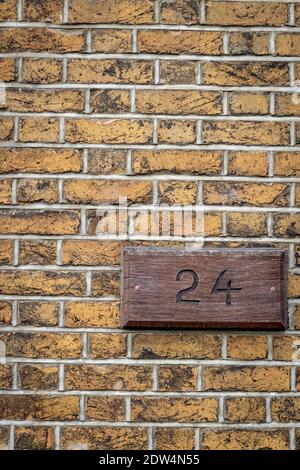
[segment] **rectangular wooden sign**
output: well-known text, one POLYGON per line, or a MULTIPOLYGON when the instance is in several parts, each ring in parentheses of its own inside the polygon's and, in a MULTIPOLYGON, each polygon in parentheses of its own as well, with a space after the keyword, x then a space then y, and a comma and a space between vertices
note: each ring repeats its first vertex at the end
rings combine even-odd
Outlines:
POLYGON ((204 249, 193 251, 183 249, 145 248, 125 248, 123 252, 122 305, 122 326, 144 328, 179 328, 262 329, 285 329, 287 325, 287 266, 286 255, 283 250, 269 249, 204 249))

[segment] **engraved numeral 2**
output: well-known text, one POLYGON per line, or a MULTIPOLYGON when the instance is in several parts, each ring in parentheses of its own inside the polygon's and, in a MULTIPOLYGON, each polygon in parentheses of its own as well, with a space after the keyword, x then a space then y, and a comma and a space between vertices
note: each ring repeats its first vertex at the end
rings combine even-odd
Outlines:
POLYGON ((185 302, 199 303, 200 301, 199 300, 191 299, 184 299, 183 296, 184 293, 190 292, 196 289, 198 285, 199 281, 197 273, 192 270, 185 269, 187 270, 182 270, 177 273, 176 277, 176 281, 180 281, 183 274, 186 273, 190 274, 192 276, 193 280, 192 284, 188 287, 179 291, 176 295, 176 303, 185 302))

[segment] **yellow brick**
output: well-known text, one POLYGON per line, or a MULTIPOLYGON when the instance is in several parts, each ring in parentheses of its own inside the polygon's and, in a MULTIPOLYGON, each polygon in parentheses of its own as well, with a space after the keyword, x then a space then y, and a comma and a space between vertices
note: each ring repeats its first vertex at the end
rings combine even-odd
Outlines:
POLYGON ((193 61, 186 61, 164 60, 160 60, 160 82, 163 84, 196 84, 196 66, 197 62, 193 61))
POLYGON ((48 271, 44 272, 34 271, 2 271, 0 274, 0 293, 7 295, 78 295, 83 295, 85 291, 85 278, 83 273, 63 272, 52 272, 48 271))
POLYGON ((58 202, 59 197, 58 190, 58 184, 57 180, 53 179, 22 179, 18 180, 17 187, 17 202, 26 203, 37 203, 41 202, 48 203, 53 203, 58 202))
POLYGON ((194 450, 194 430, 189 428, 156 428, 154 436, 155 448, 157 450, 194 450))
POLYGON ((275 40, 276 54, 280 56, 299 56, 300 54, 300 35, 296 33, 277 33, 276 36, 275 40))
POLYGON ((217 151, 198 151, 176 150, 159 150, 155 151, 149 150, 138 150, 133 152, 133 173, 138 174, 171 173, 203 175, 216 175, 220 174, 222 165, 222 153, 217 151))
POLYGON ((0 325, 8 325, 11 323, 12 315, 12 307, 10 303, 5 301, 1 301, 0 304, 0 325))
POLYGON ((161 3, 160 20, 161 23, 172 24, 199 24, 199 5, 197 1, 191 0, 174 0, 171 2, 166 1, 161 3))
POLYGON ((158 134, 158 141, 159 143, 184 144, 190 144, 195 143, 195 121, 164 120, 160 120, 158 123, 157 136, 158 134))
POLYGON ((228 212, 227 215, 227 233, 229 236, 250 237, 260 236, 267 235, 267 218, 266 214, 245 212, 228 212))
POLYGON ((125 405, 123 397, 111 396, 87 396, 86 402, 85 415, 87 419, 103 421, 125 421, 125 405))
POLYGON ((6 99, 5 104, 1 106, 8 109, 8 111, 15 112, 61 112, 84 111, 84 96, 82 91, 70 90, 55 90, 47 91, 49 90, 15 89, 11 89, 6 92, 6 99))
POLYGON ((112 241, 82 240, 66 241, 63 242, 62 259, 63 264, 82 265, 118 265, 120 262, 120 255, 122 246, 122 242, 112 241))
POLYGON ((14 59, 8 58, 1 58, 0 61, 0 80, 4 82, 8 82, 13 81, 16 79, 16 70, 15 63, 14 59))
POLYGON ((229 94, 229 103, 230 113, 238 115, 247 114, 251 114, 264 115, 269 113, 269 97, 267 93, 261 93, 239 92, 234 92, 229 94))
POLYGON ((253 152, 249 151, 245 152, 242 151, 238 152, 229 152, 228 157, 228 175, 245 176, 268 176, 268 158, 266 153, 262 152, 253 152))
POLYGON ((130 53, 132 48, 131 44, 132 40, 130 30, 112 29, 104 29, 100 30, 96 30, 92 31, 92 48, 93 52, 110 53, 130 53))
POLYGON ((107 302, 67 302, 65 306, 65 326, 73 328, 89 327, 112 328, 117 328, 119 325, 119 304, 115 302, 105 303, 107 302))
POLYGON ((274 224, 273 225, 273 230, 275 235, 281 237, 296 237, 300 235, 300 214, 275 214, 273 217, 274 224))
POLYGON ((20 121, 19 134, 19 138, 20 142, 46 142, 53 143, 58 142, 59 138, 59 122, 57 119, 49 118, 39 118, 36 117, 32 118, 21 118, 20 121))
POLYGON ((230 54, 237 55, 269 55, 269 33, 245 32, 230 32, 229 35, 229 50, 230 54))
POLYGON ((14 395, 0 395, 0 419, 29 421, 34 420, 42 420, 53 421, 60 420, 64 421, 69 420, 75 420, 79 418, 79 397, 73 396, 52 396, 14 395))
POLYGON ((58 388, 58 367, 56 366, 41 365, 37 364, 35 365, 25 364, 19 366, 19 371, 20 387, 25 390, 54 390, 58 388))
MULTIPOLYGON (((300 306, 296 306, 294 313, 294 317, 295 329, 299 330, 300 328, 300 306)), ((0 312, 1 312, 1 303, 0 305, 0 312)), ((1 313, 0 313, 0 317, 1 317, 1 313)))
POLYGON ((0 211, 1 233, 4 234, 43 234, 47 235, 76 234, 79 232, 80 224, 80 214, 76 211, 25 211, 20 210, 18 211, 0 211))
POLYGON ((264 422, 266 418, 265 399, 263 398, 256 398, 245 397, 239 398, 233 397, 225 399, 225 421, 233 423, 249 423, 253 422, 257 423, 264 422))
POLYGON ((8 426, 6 427, 1 426, 0 429, 0 450, 8 450, 9 448, 9 428, 8 426))
POLYGON ((13 260, 13 249, 14 243, 13 245, 13 240, 7 240, 1 239, 0 242, 0 264, 12 264, 13 260))
POLYGON ((57 59, 23 59, 23 73, 22 77, 23 81, 31 83, 53 83, 61 81, 62 77, 62 62, 57 59))
POLYGON ((71 59, 68 63, 68 81, 78 83, 122 83, 120 84, 133 83, 142 84, 153 83, 154 71, 153 62, 149 61, 141 60, 115 59, 105 59, 99 60, 95 59, 91 60, 83 59, 71 59))
POLYGON ((159 182, 158 186, 160 203, 166 204, 177 205, 184 205, 195 204, 197 200, 197 184, 194 182, 170 181, 164 182, 159 182))
POLYGON ((152 367, 148 366, 107 365, 102 366, 94 365, 65 365, 65 386, 67 390, 110 390, 119 391, 123 390, 132 391, 141 391, 148 390, 152 385, 152 367))
POLYGON ((153 130, 152 122, 147 120, 112 119, 108 120, 100 119, 67 119, 66 124, 66 141, 73 143, 81 142, 90 143, 127 144, 144 144, 151 143, 153 130))
POLYGON ((204 31, 176 31, 150 30, 148 31, 139 31, 137 36, 138 40, 138 48, 140 52, 164 54, 190 54, 213 55, 220 55, 222 52, 222 36, 220 32, 204 31))
POLYGON ((285 184, 281 183, 266 184, 262 183, 251 183, 221 182, 207 182, 204 186, 204 202, 207 204, 221 205, 219 204, 232 205, 268 206, 288 206, 289 202, 288 198, 289 194, 289 186, 285 184))
POLYGON ((300 297, 300 275, 298 274, 290 274, 288 278, 288 293, 289 297, 300 297))
POLYGON ((300 361, 300 351, 299 349, 300 345, 299 340, 299 336, 294 336, 290 335, 288 336, 277 336, 273 338, 273 356, 274 360, 281 360, 286 361, 295 360, 300 361))
POLYGON ((47 265, 56 263, 56 240, 22 240, 19 245, 19 264, 30 264, 47 265))
POLYGON ((291 422, 295 421, 298 422, 300 419, 300 401, 299 397, 278 397, 273 399, 272 404, 272 419, 277 422, 291 422))
POLYGON ((298 208, 300 205, 300 186, 298 183, 296 186, 295 199, 295 203, 298 208))
POLYGON ((30 427, 17 426, 15 429, 15 437, 14 448, 17 450, 55 450, 55 442, 54 427, 44 427, 40 426, 30 427))
POLYGON ((250 1, 246 2, 238 1, 233 2, 217 1, 208 1, 206 5, 206 23, 208 24, 230 26, 250 26, 254 25, 261 26, 280 26, 288 23, 288 5, 279 2, 271 3, 256 2, 250 1))
POLYGON ((228 358, 232 359, 241 360, 253 360, 266 359, 268 355, 268 347, 267 336, 262 336, 238 335, 236 336, 229 336, 227 342, 227 354, 228 358))
POLYGON ((97 333, 99 334, 89 334, 89 357, 96 359, 106 359, 113 358, 126 357, 127 353, 127 336, 120 334, 103 334, 97 333))
POLYGON ((23 302, 23 301, 19 303, 18 320, 18 324, 26 326, 26 325, 37 326, 57 326, 58 322, 59 306, 59 302, 53 302, 33 301, 23 302))
POLYGON ((25 173, 59 173, 72 172, 76 173, 80 172, 82 167, 81 152, 74 149, 55 149, 41 148, 37 149, 33 148, 28 148, 12 149, 0 148, 0 173, 16 173, 20 172, 25 173))
POLYGON ((63 6, 63 0, 43 0, 42 2, 38 2, 30 0, 25 0, 24 5, 24 20, 31 22, 47 22, 60 23, 62 22, 63 6))
POLYGON ((203 72, 203 84, 208 85, 235 86, 257 86, 262 85, 266 86, 275 85, 287 85, 289 82, 289 77, 288 64, 285 63, 271 62, 212 62, 208 61, 204 63, 202 68, 203 72))
POLYGON ((13 119, 9 117, 2 117, 4 118, 0 118, 0 141, 6 140, 10 140, 12 138, 13 134, 13 130, 14 126, 13 119))
POLYGON ((136 97, 136 108, 138 112, 149 114, 199 114, 214 115, 222 113, 222 93, 210 91, 184 90, 137 90, 136 97))
POLYGON ((159 385, 158 387, 159 391, 193 391, 197 389, 197 380, 198 372, 196 367, 186 366, 159 366, 159 385))
POLYGON ((114 90, 116 89, 109 90, 91 90, 91 112, 100 113, 123 113, 130 112, 131 105, 130 100, 130 90, 114 90))
POLYGON ((3 0, 0 4, 0 21, 10 21, 17 20, 17 0, 3 0))
POLYGON ((81 31, 76 31, 41 28, 7 28, 0 31, 0 52, 24 52, 28 51, 37 52, 50 52, 54 53, 77 52, 84 51, 85 47, 85 33, 81 31))
POLYGON ((11 204, 12 197, 11 194, 11 181, 9 180, 0 180, 0 204, 11 204))
POLYGON ((99 443, 101 443, 101 450, 143 450, 147 448, 148 438, 148 431, 144 428, 122 427, 115 427, 111 428, 107 427, 82 427, 71 427, 70 426, 62 428, 62 448, 67 450, 86 449, 99 451, 99 443))
POLYGON ((204 214, 204 233, 205 237, 221 236, 222 232, 222 214, 220 213, 208 212, 204 214))
POLYGON ((221 352, 221 348, 220 337, 216 335, 183 333, 171 334, 155 334, 135 334, 132 339, 133 343, 133 348, 132 357, 136 359, 138 358, 143 359, 165 359, 216 359, 220 358, 221 352))
MULTIPOLYGON (((294 101, 294 95, 289 93, 279 93, 275 95, 275 111, 276 115, 283 116, 298 116, 300 112, 300 105, 299 100, 294 101)), ((300 39, 300 34, 299 37, 300 39)))
POLYGON ((72 23, 109 23, 132 24, 146 24, 154 22, 154 5, 152 0, 120 0, 113 2, 110 0, 102 0, 101 3, 90 0, 70 0, 69 7, 69 21, 72 23))
POLYGON ((295 8, 295 23, 298 27, 300 24, 300 5, 297 5, 296 3, 295 8))
POLYGON ((200 422, 213 422, 217 421, 218 411, 218 400, 214 398, 199 398, 201 399, 183 397, 169 398, 135 397, 131 399, 132 421, 145 422, 200 422))
POLYGON ((8 390, 12 388, 12 370, 11 366, 2 364, 0 364, 0 385, 1 389, 6 390, 8 390))
POLYGON ((110 272, 105 271, 101 272, 96 272, 92 274, 92 278, 91 295, 96 296, 118 296, 120 292, 120 277, 119 273, 114 271, 110 272))
POLYGON ((203 434, 201 448, 207 450, 266 450, 264 449, 273 450, 289 450, 289 435, 287 430, 233 430, 235 429, 227 430, 216 430, 206 429, 203 434))
POLYGON ((289 123, 279 122, 231 121, 204 121, 202 134, 203 136, 203 142, 207 144, 230 144, 253 145, 289 145, 290 143, 289 123))
POLYGON ((290 391, 290 369, 287 367, 272 367, 238 366, 216 366, 212 367, 204 367, 204 390, 229 391, 256 391, 254 392, 286 391, 290 391))
POLYGON ((126 173, 127 155, 126 150, 108 149, 90 149, 88 155, 88 169, 89 173, 94 174, 122 174, 126 173))

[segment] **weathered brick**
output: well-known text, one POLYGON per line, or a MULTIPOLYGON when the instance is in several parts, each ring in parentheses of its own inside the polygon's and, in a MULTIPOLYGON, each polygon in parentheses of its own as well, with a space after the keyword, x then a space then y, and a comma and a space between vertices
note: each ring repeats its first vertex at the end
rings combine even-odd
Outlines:
POLYGON ((12 240, 7 240, 1 239, 0 242, 0 264, 7 264, 9 265, 13 263, 13 255, 14 245, 12 240))
POLYGON ((5 301, 1 301, 0 304, 0 325, 8 325, 11 323, 12 315, 12 307, 11 303, 5 301))
POLYGON ((269 95, 266 93, 235 92, 234 92, 229 94, 229 105, 230 113, 237 115, 248 114, 260 115, 264 115, 269 113, 269 95))
POLYGON ((59 302, 33 301, 26 302, 19 302, 18 320, 18 324, 22 325, 43 326, 55 326, 58 324, 59 302))
POLYGON ((171 24, 198 24, 199 22, 200 3, 199 0, 175 0, 171 2, 167 0, 163 0, 161 3, 160 18, 160 23, 171 24))
POLYGON ((15 60, 10 58, 1 58, 0 61, 0 80, 4 82, 8 82, 13 81, 16 79, 16 71, 15 60))
POLYGON ((2 29, 0 32, 0 52, 24 52, 28 51, 35 52, 47 52, 58 53, 77 52, 84 51, 85 47, 85 33, 81 31, 76 31, 41 28, 16 28, 15 27, 2 29))
POLYGON ((228 174, 238 176, 268 176, 268 157, 266 153, 262 152, 247 151, 247 152, 239 151, 241 152, 232 152, 232 151, 228 153, 228 174))
POLYGON ((188 366, 167 366, 159 366, 159 384, 158 389, 161 391, 191 391, 196 390, 197 386, 197 378, 198 372, 196 367, 188 366))
MULTIPOLYGON (((295 329, 298 330, 300 329, 300 306, 298 305, 297 305, 294 312, 294 321, 295 329)), ((0 304, 0 318, 1 316, 1 302, 0 304)))
POLYGON ((86 400, 85 415, 87 419, 103 421, 125 421, 125 405, 123 397, 111 396, 88 396, 86 400))
POLYGON ((213 422, 217 421, 218 411, 218 400, 214 398, 186 398, 188 397, 164 398, 143 397, 139 398, 135 397, 131 399, 132 413, 132 420, 140 422, 156 422, 154 421, 163 422, 213 422))
POLYGON ((288 5, 280 2, 272 3, 255 2, 251 1, 246 2, 238 1, 233 2, 217 1, 208 1, 206 5, 206 23, 214 25, 231 26, 279 26, 288 24, 288 5))
POLYGON ((270 430, 243 430, 231 429, 229 430, 205 429, 202 436, 201 448, 207 450, 285 450, 289 450, 289 437, 288 430, 278 430, 274 429, 270 430))
POLYGON ((112 29, 104 29, 100 30, 96 30, 92 31, 92 52, 109 53, 130 53, 132 49, 132 34, 130 30, 112 29))
POLYGON ((295 244, 297 245, 294 245, 295 253, 295 264, 296 266, 300 266, 300 246, 299 244, 295 244))
POLYGON ((20 385, 22 389, 27 390, 54 390, 58 388, 58 366, 52 366, 36 364, 36 365, 25 364, 19 366, 19 375, 20 385))
POLYGON ((74 149, 55 149, 41 148, 37 149, 33 148, 21 148, 17 149, 0 148, 0 173, 16 173, 20 172, 25 173, 61 173, 72 172, 76 173, 80 172, 82 167, 81 156, 81 152, 74 149))
POLYGON ((289 82, 289 77, 288 64, 285 63, 273 62, 213 62, 204 62, 202 67, 203 73, 203 83, 207 85, 236 86, 238 85, 243 86, 258 86, 262 85, 266 86, 275 85, 287 85, 289 82))
POLYGON ((194 450, 194 430, 189 428, 155 428, 154 441, 155 449, 167 451, 168 450, 194 450))
POLYGON ((99 3, 92 0, 71 0, 69 6, 69 22, 74 23, 109 23, 132 24, 145 24, 152 23, 154 19, 154 5, 152 0, 119 0, 116 2, 111 2, 111 0, 103 0, 99 3))
POLYGON ((225 398, 225 421, 233 423, 249 423, 253 422, 257 423, 261 423, 265 421, 266 417, 265 399, 256 397, 245 397, 239 398, 235 397, 225 398))
POLYGON ((12 388, 12 369, 10 365, 8 365, 0 364, 0 388, 4 390, 8 390, 12 388))
MULTIPOLYGON (((293 94, 287 93, 277 93, 275 96, 275 111, 276 115, 283 116, 298 116, 300 111, 300 104, 297 99, 296 102, 293 98, 293 94)), ((299 37, 300 39, 300 34, 299 37)))
POLYGON ((84 240, 67 240, 63 242, 62 259, 63 264, 82 265, 118 265, 120 261, 120 254, 122 246, 122 242, 112 241, 84 240))
POLYGON ((138 112, 152 114, 182 114, 186 115, 191 114, 201 114, 212 115, 221 114, 222 110, 222 93, 211 91, 185 90, 138 90, 136 96, 136 108, 138 112))
POLYGON ((24 420, 28 421, 33 420, 44 420, 51 421, 60 420, 64 421, 69 420, 75 420, 79 418, 79 398, 75 396, 56 396, 20 395, 0 395, 0 415, 1 419, 14 420, 24 420))
POLYGON ((228 44, 230 54, 237 55, 269 55, 269 34, 262 32, 230 32, 229 35, 229 46, 228 44))
POLYGON ((128 203, 143 203, 147 204, 151 201, 152 193, 152 186, 151 182, 143 181, 125 181, 89 180, 74 180, 68 179, 64 185, 64 196, 66 201, 76 203, 92 203, 117 204, 120 197, 126 197, 128 203))
POLYGON ((75 112, 75 111, 79 112, 84 110, 84 96, 82 91, 74 90, 57 90, 53 89, 49 90, 34 89, 8 89, 6 92, 6 98, 5 103, 0 106, 0 107, 12 112, 75 112))
POLYGON ((300 205, 300 185, 298 184, 297 183, 295 190, 295 204, 298 208, 300 205))
POLYGON ((204 390, 229 391, 254 391, 259 392, 263 391, 267 392, 274 391, 290 391, 290 369, 287 367, 270 367, 240 366, 216 366, 212 367, 204 367, 204 390))
POLYGON ((290 336, 275 336, 273 339, 273 356, 274 360, 283 360, 288 361, 293 359, 296 360, 300 360, 300 339, 298 336, 294 336, 288 335, 290 336))
POLYGON ((289 127, 288 123, 282 122, 273 122, 237 121, 228 121, 204 121, 202 135, 203 133, 203 142, 207 144, 230 144, 253 145, 289 145, 290 139, 289 127))
POLYGON ((289 297, 300 297, 300 274, 290 274, 288 278, 288 293, 289 297))
POLYGON ((106 89, 104 90, 92 90, 91 95, 91 112, 100 113, 123 113, 130 112, 131 105, 130 98, 130 90, 116 90, 114 89, 110 90, 106 89))
POLYGON ((79 142, 92 143, 125 144, 143 144, 150 143, 152 140, 153 129, 151 120, 125 119, 112 119, 108 120, 102 119, 67 119, 66 124, 66 141, 73 143, 79 142))
POLYGON ((222 214, 217 212, 207 212, 205 213, 204 214, 204 234, 206 237, 211 236, 211 237, 216 236, 221 236, 222 232, 222 214))
POLYGON ((277 397, 272 400, 272 421, 283 422, 299 421, 300 417, 300 401, 299 397, 277 397))
POLYGON ((277 33, 275 38, 275 42, 276 54, 280 56, 299 56, 300 54, 300 35, 296 33, 277 33))
POLYGON ((138 150, 133 152, 133 173, 138 174, 171 173, 203 175, 216 175, 220 174, 222 166, 222 153, 217 151, 203 151, 171 150, 159 150, 155 151, 149 150, 138 150))
POLYGON ((96 296, 105 296, 103 297, 112 296, 119 296, 120 292, 120 276, 119 272, 111 271, 99 271, 101 272, 96 272, 92 274, 91 295, 96 296))
POLYGON ((88 169, 89 173, 94 174, 122 174, 126 173, 127 156, 127 152, 125 150, 111 149, 90 149, 88 156, 88 169))
POLYGON ((56 260, 56 240, 22 240, 19 245, 19 264, 33 264, 44 265, 55 264, 56 260))
POLYGON ((21 118, 19 125, 19 142, 45 142, 54 143, 58 142, 59 138, 59 123, 58 119, 50 118, 31 117, 27 118, 21 118))
POLYGON ((85 294, 85 277, 83 273, 68 272, 32 271, 2 271, 0 274, 0 293, 7 295, 72 295, 76 296, 85 294))
POLYGON ((49 203, 53 203, 58 202, 59 197, 58 190, 58 184, 57 180, 53 179, 19 179, 17 185, 17 202, 26 203, 36 203, 40 202, 49 203))
POLYGON ((159 67, 160 65, 160 83, 165 84, 196 84, 196 66, 197 62, 193 61, 166 60, 165 60, 160 60, 159 67))
POLYGON ((159 197, 160 203, 176 205, 184 205, 195 204, 197 199, 197 184, 194 182, 170 181, 159 182, 158 188, 159 192, 159 197))
POLYGON ((239 212, 228 212, 227 215, 227 233, 229 236, 248 237, 256 237, 267 235, 267 215, 261 213, 239 212))
POLYGON ((25 0, 24 5, 24 20, 31 22, 47 22, 60 23, 62 22, 63 6, 63 0, 44 0, 41 2, 29 0, 25 0))
POLYGON ((55 442, 54 427, 46 427, 38 426, 32 427, 17 426, 15 429, 14 444, 16 450, 55 450, 55 442))
POLYGON ((8 427, 1 426, 0 429, 0 450, 8 450, 9 448, 9 427, 7 426, 8 427))
POLYGON ((300 142, 300 127, 299 123, 296 123, 296 143, 299 144, 300 142))
POLYGON ((151 388, 152 382, 152 368, 148 366, 107 365, 103 366, 93 365, 65 365, 65 386, 67 390, 114 390, 143 391, 151 388))
POLYGON ((38 333, 33 333, 21 332, 19 333, 1 333, 0 338, 6 345, 6 355, 9 357, 45 358, 59 358, 66 359, 77 358, 81 356, 82 346, 80 334, 38 333))
POLYGON ((0 141, 10 140, 12 138, 14 126, 13 119, 10 117, 4 117, 0 118, 0 141))
POLYGON ((294 238, 300 235, 300 214, 275 214, 273 217, 273 230, 275 235, 279 237, 290 237, 294 238))
POLYGON ((9 180, 0 180, 0 204, 11 204, 12 197, 11 194, 11 181, 9 180))
POLYGON ((75 83, 121 83, 119 84, 133 83, 142 84, 153 83, 154 73, 154 69, 153 62, 142 60, 116 59, 95 59, 91 60, 83 59, 70 59, 68 63, 68 81, 75 83))
POLYGON ((222 36, 220 32, 206 31, 178 31, 150 30, 148 31, 138 31, 138 48, 140 52, 164 54, 190 54, 213 55, 220 55, 222 52, 222 36))
POLYGON ((0 211, 1 231, 2 234, 40 234, 51 235, 74 234, 79 233, 80 221, 80 214, 76 211, 35 211, 31 210, 25 212, 21 210, 16 210, 14 211, 0 211))
POLYGON ((295 4, 295 23, 298 27, 300 24, 300 5, 295 4))
POLYGON ((22 81, 30 83, 42 84, 43 83, 47 84, 51 83, 55 83, 61 81, 62 77, 62 61, 58 59, 48 59, 44 58, 42 59, 30 58, 26 59, 26 57, 23 61, 23 66, 22 81))
POLYGON ((126 357, 127 353, 127 336, 122 334, 112 333, 114 334, 96 333, 89 335, 89 357, 96 359, 106 359, 113 358, 126 357))
POLYGON ((237 205, 241 206, 245 205, 254 206, 276 206, 283 207, 289 205, 289 185, 282 183, 274 183, 270 184, 266 183, 256 183, 216 182, 206 182, 204 185, 204 202, 207 204, 212 204, 217 205, 221 204, 232 205, 237 205))
POLYGON ((183 145, 184 144, 191 144, 195 142, 196 137, 195 132, 196 132, 195 125, 195 121, 164 120, 160 120, 158 123, 157 136, 158 134, 158 143, 167 143, 183 145))
POLYGON ((67 450, 78 449, 99 450, 99 442, 102 450, 143 450, 147 448, 148 436, 147 429, 143 428, 125 427, 115 427, 111 428, 107 427, 77 427, 71 427, 69 426, 62 429, 62 448, 67 450))
POLYGON ((10 21, 17 20, 17 0, 3 0, 0 4, 0 21, 10 21))
POLYGON ((78 328, 83 327, 115 328, 119 326, 119 304, 115 302, 67 302, 65 306, 65 326, 78 328))
POLYGON ((133 337, 133 344, 132 357, 136 359, 138 358, 143 359, 176 359, 180 358, 185 359, 216 359, 220 358, 221 352, 221 346, 220 337, 216 335, 183 333, 173 334, 155 334, 135 334, 133 337))
POLYGON ((227 340, 227 352, 228 358, 240 360, 251 360, 266 359, 268 355, 268 342, 266 336, 235 335, 237 336, 229 336, 227 340))

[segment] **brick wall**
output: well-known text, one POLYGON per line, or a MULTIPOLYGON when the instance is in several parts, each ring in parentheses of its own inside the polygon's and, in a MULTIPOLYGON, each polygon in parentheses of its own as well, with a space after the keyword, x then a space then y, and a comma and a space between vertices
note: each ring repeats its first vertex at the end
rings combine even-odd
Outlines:
POLYGON ((70 448, 111 449, 259 449, 300 449, 300 370, 297 353, 300 327, 300 96, 295 85, 300 78, 300 3, 296 1, 106 0, 1 0, 0 5, 0 75, 1 85, 0 150, 0 312, 2 357, 0 367, 0 445, 4 448, 66 449, 70 448), (119 290, 120 250, 126 242, 104 239, 97 232, 98 210, 114 205, 122 194, 135 206, 198 204, 205 210, 205 247, 283 247, 289 252, 289 330, 285 332, 120 331, 119 326, 119 290))

